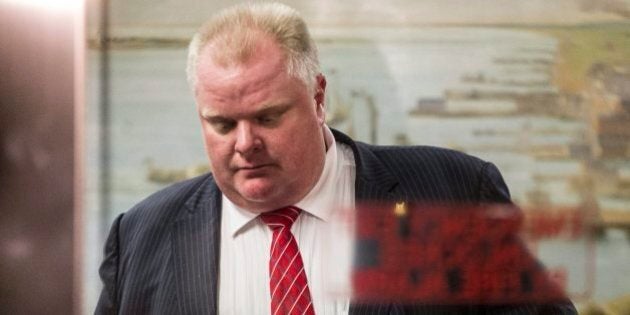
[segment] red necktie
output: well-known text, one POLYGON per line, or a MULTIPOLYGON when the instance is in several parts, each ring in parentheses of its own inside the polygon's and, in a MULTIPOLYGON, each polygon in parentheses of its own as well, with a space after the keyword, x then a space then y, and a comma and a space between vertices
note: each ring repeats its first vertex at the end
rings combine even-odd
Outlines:
POLYGON ((261 219, 273 230, 273 237, 271 246, 269 267, 270 277, 271 303, 271 315, 304 314, 309 314, 314 315, 314 311, 303 263, 296 240, 290 230, 292 225, 295 221, 300 213, 301 209, 290 206, 266 213, 260 215, 261 219))

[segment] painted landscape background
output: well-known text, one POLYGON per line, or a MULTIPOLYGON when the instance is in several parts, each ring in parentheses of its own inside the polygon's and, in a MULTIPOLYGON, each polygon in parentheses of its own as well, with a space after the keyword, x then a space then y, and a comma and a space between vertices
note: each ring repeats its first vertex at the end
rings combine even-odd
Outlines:
MULTIPOLYGON (((496 163, 504 175, 515 202, 534 218, 541 211, 557 223, 546 236, 531 242, 532 249, 558 276, 584 311, 630 293, 630 238, 630 2, 609 0, 571 0, 545 1, 493 0, 399 1, 285 1, 302 12, 318 44, 323 71, 328 79, 328 123, 362 141, 380 144, 433 145, 460 150, 496 163), (566 213, 577 213, 586 227, 578 236, 567 232, 566 213)), ((87 311, 92 310, 100 289, 96 271, 105 234, 114 217, 145 197, 169 183, 207 170, 194 104, 184 76, 187 40, 205 18, 231 1, 114 1, 104 10, 96 4, 90 10, 88 104, 86 153, 88 162, 86 267, 87 311)))

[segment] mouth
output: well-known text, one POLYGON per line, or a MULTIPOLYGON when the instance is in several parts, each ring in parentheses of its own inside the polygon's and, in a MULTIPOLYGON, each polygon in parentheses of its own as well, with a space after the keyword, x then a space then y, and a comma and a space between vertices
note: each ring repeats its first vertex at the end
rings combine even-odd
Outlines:
POLYGON ((261 165, 247 166, 243 166, 237 167, 234 169, 238 172, 239 171, 255 171, 264 169, 273 166, 270 164, 259 164, 261 165))

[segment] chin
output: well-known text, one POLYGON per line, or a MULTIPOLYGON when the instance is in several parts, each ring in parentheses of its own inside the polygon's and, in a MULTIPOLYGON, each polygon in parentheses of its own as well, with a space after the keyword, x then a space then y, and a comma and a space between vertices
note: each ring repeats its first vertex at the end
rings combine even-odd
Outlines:
POLYGON ((262 187, 246 187, 248 188, 238 190, 239 194, 243 200, 250 204, 264 204, 271 203, 275 196, 278 189, 274 189, 273 186, 264 186, 262 187))

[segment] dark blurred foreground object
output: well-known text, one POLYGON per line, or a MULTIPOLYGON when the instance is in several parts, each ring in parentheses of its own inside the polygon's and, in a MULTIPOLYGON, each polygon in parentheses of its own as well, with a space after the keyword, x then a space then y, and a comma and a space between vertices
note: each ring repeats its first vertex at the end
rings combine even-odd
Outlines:
MULTIPOLYGON (((75 107, 77 87, 74 81, 76 77, 75 41, 83 42, 83 37, 76 34, 77 12, 70 8, 61 8, 51 2, 49 9, 44 1, 8 1, 0 4, 0 168, 0 314, 79 314, 80 300, 73 297, 73 290, 80 292, 78 288, 80 269, 75 262, 74 238, 75 136, 75 107)), ((79 1, 65 1, 68 6, 79 1)))
MULTIPOLYGON (((563 291, 551 279, 541 264, 528 251, 518 236, 523 219, 522 214, 516 206, 509 204, 486 204, 478 205, 456 204, 424 204, 414 205, 400 202, 392 209, 391 204, 362 205, 359 211, 370 215, 359 216, 356 226, 356 241, 355 270, 353 274, 353 298, 366 304, 380 304, 384 302, 396 302, 406 304, 439 305, 468 308, 474 306, 482 306, 488 309, 504 307, 508 305, 537 305, 553 314, 574 311, 563 291)), ((524 314, 537 313, 532 306, 529 312, 524 309, 524 314)))

